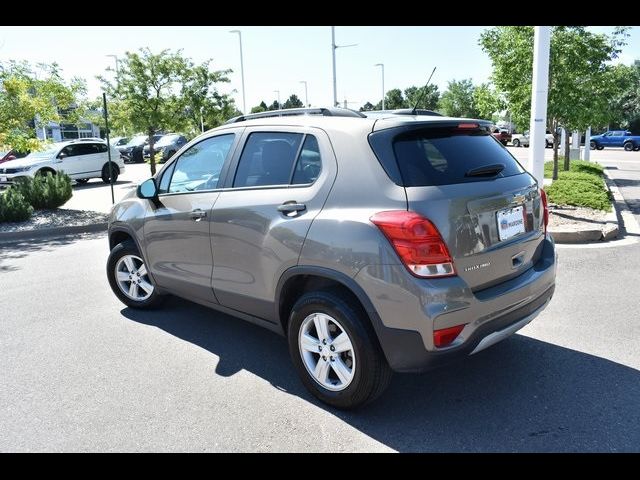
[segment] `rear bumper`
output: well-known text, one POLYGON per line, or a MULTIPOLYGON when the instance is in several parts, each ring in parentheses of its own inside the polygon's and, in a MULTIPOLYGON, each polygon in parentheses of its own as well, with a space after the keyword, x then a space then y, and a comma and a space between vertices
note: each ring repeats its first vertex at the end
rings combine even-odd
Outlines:
POLYGON ((396 371, 413 372, 427 370, 476 353, 511 335, 535 318, 548 304, 555 290, 556 253, 552 239, 548 236, 543 243, 542 253, 537 263, 531 268, 517 277, 496 286, 474 293, 464 286, 464 282, 456 277, 434 281, 421 280, 410 275, 403 266, 365 267, 355 278, 371 300, 376 312, 370 312, 381 346, 392 369, 396 371), (466 326, 452 344, 444 348, 438 348, 433 345, 433 330, 462 324, 466 326))

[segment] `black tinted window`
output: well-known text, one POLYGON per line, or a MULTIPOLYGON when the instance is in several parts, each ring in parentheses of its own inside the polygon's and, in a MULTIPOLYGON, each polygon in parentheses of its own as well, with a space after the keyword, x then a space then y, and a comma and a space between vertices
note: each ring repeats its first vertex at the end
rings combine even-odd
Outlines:
POLYGON ((169 193, 179 193, 193 191, 214 189, 218 187, 219 177, 234 140, 235 134, 227 134, 206 139, 192 146, 181 155, 176 162, 169 186, 169 193))
MULTIPOLYGON (((501 164, 505 167, 496 177, 502 177, 516 175, 525 171, 502 145, 498 142, 484 129, 460 129, 456 127, 435 127, 398 134, 392 141, 392 148, 399 170, 401 181, 405 186, 417 186, 440 185, 478 181, 486 181, 487 177, 465 175, 471 170, 490 165, 501 164)), ((371 144, 376 148, 375 142, 371 144)), ((375 153, 380 157, 379 152, 375 153)))
POLYGON ((297 162, 293 177, 292 184, 309 184, 314 182, 318 177, 321 171, 321 163, 319 147, 316 137, 312 135, 306 135, 304 143, 297 162))
POLYGON ((272 132, 268 133, 251 133, 245 145, 240 159, 233 186, 238 187, 280 185, 285 185, 290 183, 293 167, 303 135, 295 133, 272 132))

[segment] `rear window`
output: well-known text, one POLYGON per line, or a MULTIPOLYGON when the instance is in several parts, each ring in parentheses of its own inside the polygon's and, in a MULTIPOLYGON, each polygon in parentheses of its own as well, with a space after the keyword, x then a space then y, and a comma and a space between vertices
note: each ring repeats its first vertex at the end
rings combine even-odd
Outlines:
POLYGON ((466 173, 482 167, 499 164, 504 166, 501 172, 495 176, 497 178, 522 174, 524 170, 505 148, 485 129, 461 129, 451 126, 446 126, 399 132, 392 136, 383 130, 370 135, 370 142, 378 158, 389 175, 397 184, 405 186, 428 186, 483 181, 494 177, 480 176, 470 176, 466 173))

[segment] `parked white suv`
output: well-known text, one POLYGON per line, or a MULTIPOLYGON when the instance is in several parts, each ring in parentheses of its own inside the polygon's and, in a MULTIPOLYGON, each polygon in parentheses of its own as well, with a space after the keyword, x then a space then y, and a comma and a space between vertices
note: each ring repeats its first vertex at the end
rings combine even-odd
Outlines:
MULTIPOLYGON (((10 184, 20 177, 33 177, 38 174, 63 172, 79 183, 85 183, 91 178, 100 178, 106 183, 110 183, 108 148, 105 141, 99 140, 78 139, 70 141, 51 144, 41 151, 31 153, 26 157, 6 162, 0 165, 0 186, 5 186, 10 184)), ((115 183, 119 174, 123 173, 125 167, 118 151, 112 145, 111 152, 113 179, 115 183)))

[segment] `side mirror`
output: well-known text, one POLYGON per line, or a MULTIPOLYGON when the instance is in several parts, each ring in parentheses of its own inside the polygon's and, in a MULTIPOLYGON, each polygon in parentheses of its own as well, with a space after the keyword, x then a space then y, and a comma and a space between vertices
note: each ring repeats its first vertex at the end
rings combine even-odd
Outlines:
POLYGON ((68 154, 65 152, 60 152, 58 155, 58 159, 63 160, 63 159, 68 157, 68 154))
POLYGON ((153 199, 157 198, 158 193, 156 184, 154 178, 150 178, 138 185, 136 193, 139 198, 146 199, 153 199))

